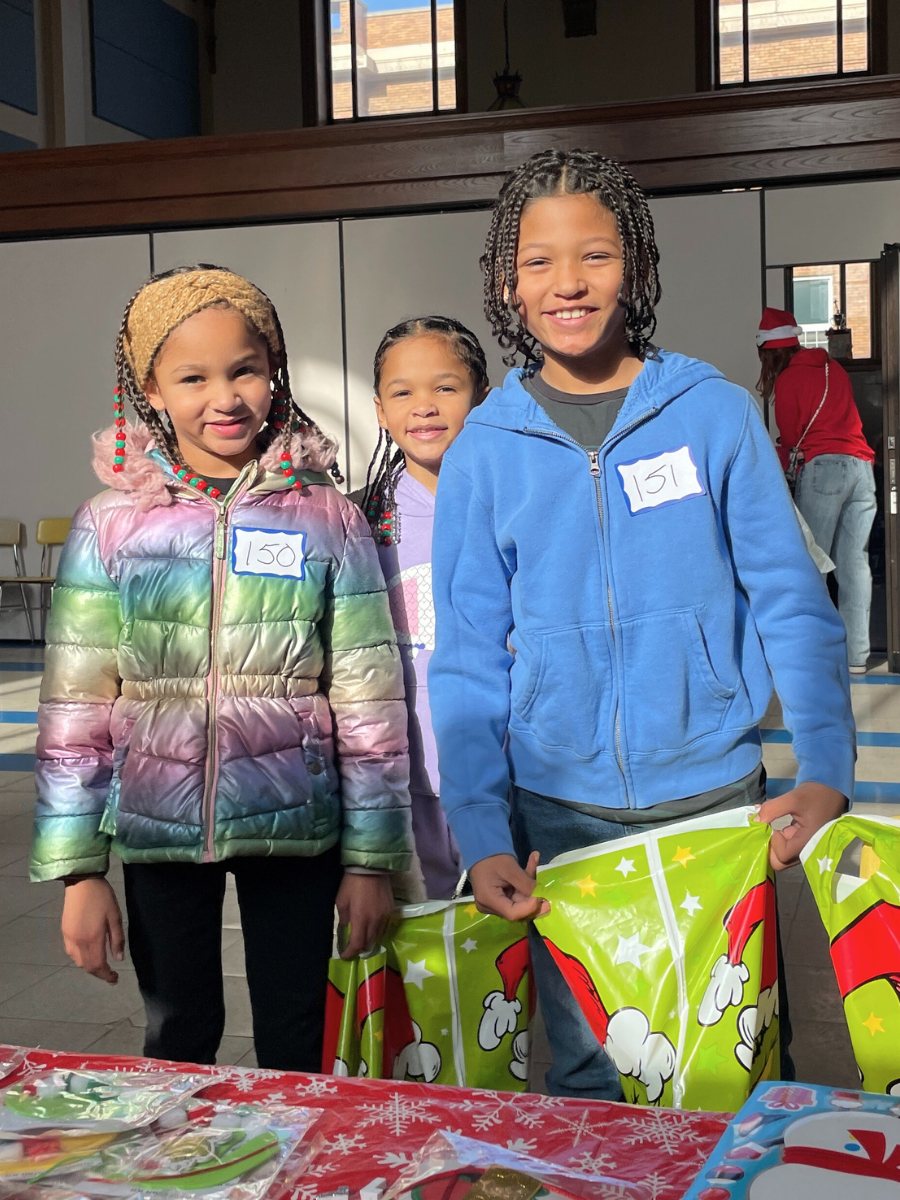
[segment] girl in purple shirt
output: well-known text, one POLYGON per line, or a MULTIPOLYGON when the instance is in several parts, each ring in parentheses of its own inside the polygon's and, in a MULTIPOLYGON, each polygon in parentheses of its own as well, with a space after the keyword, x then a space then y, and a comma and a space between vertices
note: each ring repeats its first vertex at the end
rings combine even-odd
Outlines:
POLYGON ((434 614, 431 589, 431 552, 435 496, 442 457, 460 431, 471 408, 482 401, 489 388, 485 355, 476 337, 459 322, 439 315, 407 320, 386 332, 374 361, 375 406, 381 431, 362 490, 353 496, 366 513, 375 538, 387 585, 403 668, 409 718, 410 785, 415 843, 429 899, 450 898, 461 874, 459 852, 440 805, 437 754, 431 723, 427 682, 428 665, 434 645, 434 614))

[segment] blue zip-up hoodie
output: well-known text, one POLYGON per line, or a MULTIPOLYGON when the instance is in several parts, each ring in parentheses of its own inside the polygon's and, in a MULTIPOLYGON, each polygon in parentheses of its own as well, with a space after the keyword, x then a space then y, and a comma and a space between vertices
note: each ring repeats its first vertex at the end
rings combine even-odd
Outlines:
POLYGON ((799 764, 798 782, 817 781, 852 797, 855 742, 843 624, 807 551, 774 449, 751 396, 707 363, 662 351, 646 360, 601 450, 591 455, 558 428, 523 387, 518 369, 473 412, 443 462, 437 497, 433 549, 433 582, 438 635, 428 678, 439 753, 442 801, 468 867, 488 855, 513 852, 509 826, 508 783, 563 800, 637 810, 732 783, 751 772, 762 759, 758 728, 775 684, 799 764))

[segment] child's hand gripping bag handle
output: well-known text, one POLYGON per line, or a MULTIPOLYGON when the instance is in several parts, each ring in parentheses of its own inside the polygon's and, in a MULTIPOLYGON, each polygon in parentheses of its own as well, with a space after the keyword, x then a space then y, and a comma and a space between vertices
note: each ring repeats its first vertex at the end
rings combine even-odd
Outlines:
POLYGON ((801 859, 829 939, 831 955, 856 1060, 865 1090, 900 1095, 900 822, 891 819, 859 816, 849 813, 823 827, 805 847, 801 859))

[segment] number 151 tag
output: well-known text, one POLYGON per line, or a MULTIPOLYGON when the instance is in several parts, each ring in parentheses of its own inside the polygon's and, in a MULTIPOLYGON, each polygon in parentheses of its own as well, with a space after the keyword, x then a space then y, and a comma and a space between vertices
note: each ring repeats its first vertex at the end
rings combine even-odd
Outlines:
POLYGON ((305 579, 305 561, 306 533, 277 530, 235 528, 233 538, 232 569, 235 574, 289 577, 301 580, 305 579))
POLYGON ((692 496, 705 494, 705 490, 699 479, 697 468, 693 460, 689 446, 685 445, 675 450, 665 452, 657 456, 617 466, 623 488, 632 514, 676 502, 692 496))

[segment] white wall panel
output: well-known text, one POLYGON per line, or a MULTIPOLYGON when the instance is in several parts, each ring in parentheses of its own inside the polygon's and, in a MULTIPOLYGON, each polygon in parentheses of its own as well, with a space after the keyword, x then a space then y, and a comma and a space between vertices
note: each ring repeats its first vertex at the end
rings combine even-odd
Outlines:
POLYGON ((657 345, 708 361, 720 369, 726 377, 752 391, 759 372, 754 338, 761 314, 761 266, 759 194, 750 192, 665 198, 650 201, 661 255, 660 267, 663 296, 658 311, 657 345))
POLYGON ((815 264, 878 258, 885 242, 900 241, 900 181, 893 180, 786 189, 767 189, 766 194, 766 256, 769 265, 815 264))
MULTIPOLYGON (((149 269, 149 243, 146 235, 0 243, 0 409, 2 424, 0 487, 0 515, 25 522, 30 543, 25 559, 28 570, 37 574, 41 555, 33 540, 36 521, 45 516, 70 516, 83 500, 102 489, 91 468, 90 434, 113 421, 114 345, 124 306, 149 269)), ((0 621, 0 637, 27 637, 24 621, 10 612, 0 621)), ((0 549, 3 572, 11 574, 12 564, 7 551, 0 549)))
POLYGON ((476 333, 486 350, 493 384, 501 381, 505 371, 482 313, 482 279, 478 263, 491 217, 488 212, 477 212, 345 221, 344 226, 345 270, 350 412, 351 486, 360 487, 379 432, 372 402, 372 365, 375 351, 386 329, 406 318, 436 313, 457 318, 476 333))
POLYGON ((154 235, 155 270, 162 271, 184 263, 209 262, 231 269, 249 278, 272 299, 281 320, 287 346, 292 389, 300 404, 321 427, 342 444, 340 463, 344 466, 344 397, 340 294, 340 271, 337 222, 171 232, 154 235))
POLYGON ((784 309, 785 305, 785 290, 784 273, 781 268, 767 269, 766 276, 766 305, 770 307, 784 309))

